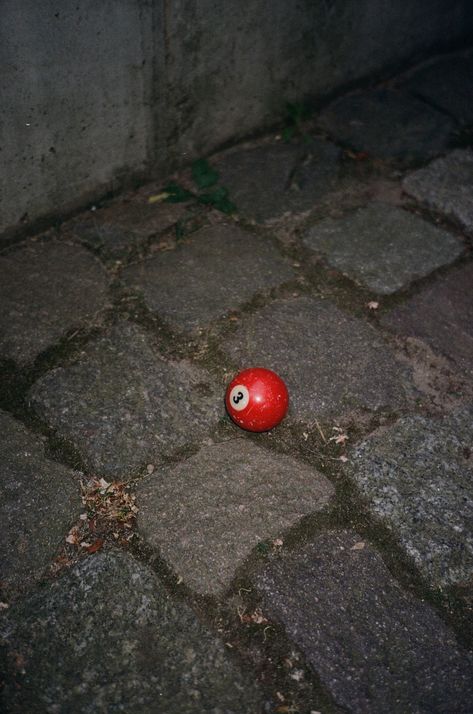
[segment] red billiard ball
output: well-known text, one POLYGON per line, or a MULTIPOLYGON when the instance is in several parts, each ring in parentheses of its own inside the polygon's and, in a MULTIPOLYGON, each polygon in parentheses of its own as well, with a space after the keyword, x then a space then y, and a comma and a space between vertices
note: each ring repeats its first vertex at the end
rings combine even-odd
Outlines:
POLYGON ((227 411, 232 420, 243 429, 254 432, 260 432, 269 430, 279 424, 287 412, 289 400, 288 391, 284 381, 273 371, 263 368, 249 368, 236 375, 227 388, 225 402, 227 411))

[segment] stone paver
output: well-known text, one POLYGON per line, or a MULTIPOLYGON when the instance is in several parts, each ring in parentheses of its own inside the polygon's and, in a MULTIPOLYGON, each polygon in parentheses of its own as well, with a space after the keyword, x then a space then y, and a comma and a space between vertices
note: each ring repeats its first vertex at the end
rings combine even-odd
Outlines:
POLYGON ((169 468, 142 481, 138 489, 138 527, 149 544, 158 550, 176 572, 182 576, 186 584, 200 593, 219 595, 229 586, 236 570, 260 541, 275 537, 284 530, 296 524, 303 516, 326 507, 335 490, 323 475, 287 456, 274 455, 244 439, 237 439, 205 447, 197 454, 179 465, 169 468))
POLYGON ((410 711, 419 714, 469 714, 473 693, 473 659, 456 642, 452 634, 431 607, 402 592, 375 550, 355 533, 347 531, 323 533, 298 553, 289 553, 267 566, 256 579, 257 588, 263 594, 263 612, 282 623, 289 635, 303 651, 307 659, 338 704, 355 714, 405 714, 410 711))
POLYGON ((473 435, 473 408, 465 407, 441 419, 430 419, 418 416, 404 417, 392 426, 375 433, 352 452, 348 470, 364 497, 368 500, 371 511, 390 528, 424 576, 436 587, 465 582, 473 576, 473 468, 471 454, 473 435))
POLYGON ((460 123, 464 125, 473 124, 473 54, 450 56, 441 58, 421 68, 412 74, 403 84, 403 88, 429 102, 434 106, 451 115, 460 123))
POLYGON ((0 259, 0 302, 2 306, 0 313, 0 355, 13 360, 22 366, 31 364, 40 353, 53 346, 70 330, 83 324, 105 305, 108 281, 104 269, 95 257, 81 247, 50 242, 32 244, 0 259))
POLYGON ((425 289, 381 318, 383 324, 405 336, 417 337, 429 343, 433 349, 446 355, 467 373, 473 375, 473 263, 468 263, 453 270, 445 277, 425 289))
POLYGON ((168 363, 155 354, 145 334, 129 323, 120 323, 102 337, 88 345, 80 361, 69 367, 52 370, 34 385, 30 394, 31 403, 39 415, 79 450, 88 468, 99 474, 124 478, 130 477, 139 468, 200 438, 214 425, 223 412, 222 396, 211 386, 208 374, 186 362, 168 363))
POLYGON ((390 350, 370 325, 345 313, 328 301, 315 298, 302 297, 296 299, 275 301, 257 313, 246 318, 235 334, 223 343, 223 347, 241 367, 251 364, 260 364, 274 370, 286 380, 290 396, 290 414, 302 420, 341 415, 363 408, 374 410, 399 407, 404 403, 410 390, 410 381, 407 372, 396 360, 390 350))
POLYGON ((205 629, 186 605, 172 602, 152 571, 125 555, 111 551, 89 557, 46 589, 39 590, 10 610, 1 628, 7 651, 8 675, 3 700, 9 712, 67 712, 73 714, 94 714, 98 712, 132 712, 139 714, 158 712, 169 714, 200 714, 206 712, 233 714, 259 714, 263 706, 256 686, 229 658, 222 643, 205 629))
POLYGON ((118 260, 132 253, 143 244, 141 237, 131 231, 127 231, 122 228, 111 223, 100 223, 92 219, 76 222, 70 232, 83 243, 87 246, 99 252, 101 257, 118 260))
POLYGON ((188 332, 205 326, 211 321, 225 314, 229 309, 237 307, 247 301, 257 292, 276 286, 293 278, 294 273, 272 243, 235 226, 219 225, 203 229, 194 235, 188 244, 181 246, 177 249, 134 265, 124 271, 123 281, 143 294, 148 309, 159 312, 172 326, 188 332))
POLYGON ((380 294, 389 294, 408 286, 412 280, 426 275, 435 269, 451 262, 460 255, 463 249, 462 243, 450 234, 405 211, 392 206, 376 203, 361 209, 340 219, 325 219, 310 228, 303 236, 303 241, 309 248, 324 255, 329 264, 368 288, 380 294))
POLYGON ((239 214, 259 222, 276 219, 286 212, 302 212, 314 207, 319 199, 335 186, 338 175, 340 150, 331 143, 312 138, 305 144, 270 144, 254 148, 238 150, 222 157, 216 165, 220 174, 220 182, 229 189, 231 200, 235 203, 239 214))
POLYGON ((29 585, 39 577, 55 556, 70 527, 79 514, 81 507, 79 480, 76 474, 63 466, 46 458, 44 452, 44 443, 39 437, 26 430, 22 424, 6 413, 0 411, 0 443, 1 465, 0 491, 0 581, 6 587, 21 587, 29 585))
POLYGON ((125 258, 144 245, 148 239, 172 227, 179 221, 184 221, 192 215, 187 205, 181 204, 172 204, 160 202, 153 204, 136 202, 113 204, 107 208, 98 210, 86 218, 82 217, 65 226, 66 232, 100 253, 103 257, 111 260, 125 258))
POLYGON ((445 156, 434 161, 428 166, 412 173, 405 178, 402 185, 405 192, 430 208, 452 218, 471 234, 473 234, 473 151, 458 149, 445 156))
POLYGON ((404 161, 422 161, 437 155, 447 148, 456 123, 448 117, 407 93, 390 90, 377 89, 351 94, 337 100, 321 111, 319 125, 326 130, 332 138, 356 150, 364 151, 375 157, 396 159, 404 161))

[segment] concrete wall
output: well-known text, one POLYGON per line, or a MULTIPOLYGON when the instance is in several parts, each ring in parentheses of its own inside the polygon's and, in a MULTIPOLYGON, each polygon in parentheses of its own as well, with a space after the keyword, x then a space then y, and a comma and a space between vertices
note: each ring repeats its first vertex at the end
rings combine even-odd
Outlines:
POLYGON ((267 0, 74 0, 0 0, 0 232, 46 216, 60 215, 128 182, 132 177, 144 178, 162 174, 221 145, 278 122, 286 100, 318 99, 365 78, 378 75, 430 51, 452 47, 473 35, 471 0, 267 0))

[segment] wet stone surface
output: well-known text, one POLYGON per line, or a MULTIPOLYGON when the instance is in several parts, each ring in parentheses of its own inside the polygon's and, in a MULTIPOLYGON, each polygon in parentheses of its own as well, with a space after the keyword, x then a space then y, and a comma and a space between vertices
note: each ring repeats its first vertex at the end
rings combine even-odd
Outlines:
POLYGON ((216 166, 220 174, 221 182, 229 191, 232 202, 236 204, 238 213, 245 218, 250 218, 260 223, 281 217, 285 212, 300 212, 313 208, 319 199, 335 186, 338 175, 340 150, 331 143, 309 138, 306 142, 285 144, 269 144, 255 148, 243 149, 229 153, 218 160, 216 166))
POLYGON ((339 705, 356 714, 377 714, 388 711, 392 714, 415 712, 419 714, 442 714, 449 712, 469 714, 473 692, 473 658, 460 647, 434 610, 402 591, 375 550, 355 533, 348 531, 328 531, 296 553, 289 552, 263 569, 255 579, 256 585, 263 597, 263 611, 272 618, 282 623, 289 635, 303 651, 308 661, 339 705))
POLYGON ((158 711, 170 714, 199 714, 204 711, 229 714, 259 714, 262 709, 261 697, 251 679, 244 674, 224 650, 224 645, 201 625, 190 608, 182 603, 173 603, 152 571, 126 555, 111 551, 89 557, 48 587, 37 591, 11 609, 0 626, 6 650, 3 671, 8 671, 8 680, 4 693, 4 700, 9 712, 70 712, 74 714, 123 711, 145 714, 158 711))
POLYGON ((236 570, 259 542, 276 537, 286 529, 297 524, 303 516, 324 509, 335 492, 329 481, 315 470, 286 456, 274 455, 242 438, 236 438, 226 442, 204 447, 199 453, 179 465, 164 470, 145 479, 139 484, 137 502, 139 507, 138 526, 147 543, 159 551, 176 573, 180 575, 188 586, 200 593, 220 596, 230 584, 236 570))
POLYGON ((376 293, 389 294, 408 286, 412 280, 426 275, 435 269, 456 259, 464 249, 462 243, 450 234, 405 211, 392 206, 376 203, 339 219, 325 219, 311 227, 303 236, 304 244, 316 252, 322 254, 330 265, 376 293))
POLYGON ((101 475, 129 478, 142 467, 190 443, 197 442, 212 428, 223 413, 221 396, 211 383, 208 374, 184 361, 173 363, 166 362, 155 353, 144 333, 138 328, 128 323, 120 323, 102 337, 88 345, 79 362, 69 367, 52 370, 33 386, 30 396, 31 404, 40 417, 77 448, 88 468, 101 475))
POLYGON ((30 365, 42 352, 56 344, 68 331, 83 325, 105 306, 108 282, 105 271, 96 258, 83 248, 66 244, 38 242, 0 258, 0 350, 0 356, 13 360, 21 366, 30 365))
POLYGON ((426 160, 439 154, 447 148, 457 124, 453 120, 408 93, 381 89, 350 94, 337 100, 321 111, 319 119, 320 126, 327 131, 331 138, 353 149, 366 152, 374 157, 388 158, 409 162, 426 160))
POLYGON ((123 281, 142 294, 148 308, 165 318, 174 328, 190 332, 205 326, 211 321, 251 299, 255 293, 277 286, 294 278, 294 273, 269 240, 263 239, 238 227, 229 225, 218 225, 204 229, 193 235, 189 242, 178 248, 132 266, 123 272, 123 281))
POLYGON ((331 303, 317 298, 303 297, 289 300, 278 300, 254 314, 245 318, 237 332, 223 343, 223 347, 240 368, 250 364, 262 364, 275 371, 286 381, 290 396, 289 414, 294 418, 306 421, 329 416, 341 416, 362 408, 373 410, 397 408, 404 404, 411 389, 409 375, 396 360, 390 350, 370 325, 343 312, 331 303))
POLYGON ((63 466, 46 458, 44 451, 44 442, 36 435, 26 430, 22 424, 6 413, 0 411, 0 423, 1 441, 0 446, 1 462, 0 493, 0 581, 5 588, 22 588, 31 585, 44 571, 57 553, 65 535, 80 511, 81 505, 79 476, 63 466))
POLYGON ((457 149, 446 156, 433 161, 430 165, 407 176, 403 182, 403 190, 429 208, 441 213, 457 222, 472 235, 473 233, 473 151, 457 149))
POLYGON ((465 582, 473 577, 473 466, 471 456, 471 447, 473 436, 473 407, 465 407, 440 419, 430 419, 419 416, 411 416, 400 419, 397 423, 372 435, 352 452, 347 470, 368 502, 371 511, 391 529, 423 575, 435 587, 465 582))
POLYGON ((460 124, 465 125, 473 124, 473 57, 471 53, 461 54, 454 56, 448 56, 434 61, 414 72, 402 86, 407 90, 425 100, 435 107, 454 117, 460 124))
POLYGON ((447 356, 466 373, 473 377, 473 264, 469 263, 455 269, 434 284, 426 288, 382 317, 382 323, 402 335, 419 338, 427 342, 434 350, 447 356))

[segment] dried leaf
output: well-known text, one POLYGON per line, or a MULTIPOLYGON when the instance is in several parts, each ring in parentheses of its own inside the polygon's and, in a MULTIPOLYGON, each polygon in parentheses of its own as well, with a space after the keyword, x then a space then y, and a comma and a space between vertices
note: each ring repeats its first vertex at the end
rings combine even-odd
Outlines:
POLYGON ((333 441, 337 444, 340 445, 345 445, 345 444, 349 437, 345 434, 339 434, 335 436, 334 436, 329 439, 329 441, 333 441))
POLYGON ((101 549, 104 543, 104 539, 97 539, 93 544, 87 547, 87 551, 90 553, 94 553, 101 549))
POLYGON ((339 458, 340 461, 344 463, 345 463, 349 460, 348 459, 345 455, 341 455, 339 458))
POLYGON ((304 671, 300 669, 295 669, 294 671, 289 674, 290 678, 298 682, 303 680, 304 678, 304 671))
POLYGON ((355 550, 355 551, 364 549, 365 545, 365 542, 361 541, 356 543, 351 547, 351 550, 355 550))
POLYGON ((152 196, 148 197, 148 202, 151 204, 164 201, 170 196, 170 193, 164 191, 160 193, 152 196))

